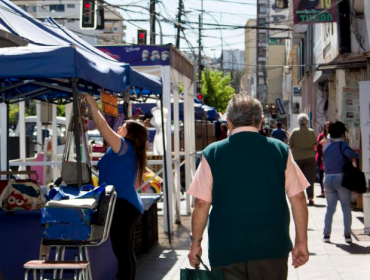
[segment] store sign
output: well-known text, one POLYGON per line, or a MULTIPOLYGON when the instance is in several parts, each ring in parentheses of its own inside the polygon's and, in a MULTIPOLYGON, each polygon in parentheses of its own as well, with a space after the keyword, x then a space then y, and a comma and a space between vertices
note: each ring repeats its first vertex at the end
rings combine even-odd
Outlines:
POLYGON ((279 98, 275 100, 277 106, 279 110, 280 115, 285 115, 285 111, 284 107, 280 98, 279 98))
POLYGON ((336 0, 293 0, 294 20, 294 24, 306 24, 315 23, 336 22, 336 11, 337 9, 336 4, 336 0))
POLYGON ((359 87, 357 86, 345 86, 347 87, 343 87, 342 96, 342 118, 344 124, 349 125, 351 124, 360 125, 360 114, 359 93, 359 87))
POLYGON ((130 66, 142 66, 165 65, 170 65, 170 47, 164 47, 141 45, 137 45, 133 46, 98 46, 97 48, 118 61, 130 64, 130 66))
MULTIPOLYGON (((362 160, 362 170, 365 174, 367 181, 367 187, 370 188, 370 94, 369 96, 370 88, 370 84, 369 80, 364 82, 359 82, 360 92, 359 91, 360 105, 361 103, 360 110, 361 132, 361 142, 362 152, 361 156, 362 160)), ((365 212, 364 223, 365 226, 364 230, 366 234, 370 234, 370 230, 369 203, 370 202, 369 193, 366 193, 364 197, 364 214, 365 212)))

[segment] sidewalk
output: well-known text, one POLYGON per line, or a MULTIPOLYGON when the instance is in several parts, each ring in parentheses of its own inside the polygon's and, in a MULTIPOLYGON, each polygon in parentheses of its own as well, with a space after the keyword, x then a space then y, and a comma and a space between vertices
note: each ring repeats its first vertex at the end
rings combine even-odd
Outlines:
MULTIPOLYGON (((340 279, 347 280, 361 280, 370 279, 370 237, 363 234, 363 213, 360 211, 352 211, 352 218, 353 244, 349 245, 344 242, 343 231, 343 221, 341 208, 339 204, 333 220, 333 224, 331 238, 331 243, 322 243, 322 233, 324 225, 324 218, 326 210, 326 198, 315 198, 315 206, 309 207, 309 220, 308 231, 310 258, 309 262, 299 269, 295 269, 290 265, 291 259, 289 261, 289 280, 305 279, 336 280, 340 279)), ((189 236, 191 220, 190 216, 182 216, 182 225, 174 225, 174 233, 172 237, 172 244, 169 244, 167 236, 163 232, 161 225, 159 227, 160 236, 158 245, 154 246, 148 254, 145 254, 138 258, 137 280, 179 280, 180 268, 190 268, 187 258, 188 251, 190 244, 189 236)), ((207 250, 207 235, 205 232, 202 247, 204 251, 202 257, 208 265, 207 250)), ((294 242, 294 224, 292 219, 291 226, 291 237, 294 242)), ((315 188, 315 194, 320 194, 320 187, 316 183, 315 188)), ((160 225, 163 221, 161 215, 160 218, 160 225)))

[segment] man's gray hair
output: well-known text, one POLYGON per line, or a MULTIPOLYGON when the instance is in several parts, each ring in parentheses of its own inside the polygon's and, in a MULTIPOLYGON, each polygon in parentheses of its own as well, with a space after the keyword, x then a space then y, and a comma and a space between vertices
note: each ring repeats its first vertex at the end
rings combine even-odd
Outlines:
POLYGON ((229 102, 226 110, 227 118, 232 124, 235 128, 245 126, 253 126, 257 128, 261 122, 263 117, 263 109, 261 103, 256 99, 250 96, 243 94, 234 94, 229 102))
POLYGON ((308 124, 309 120, 309 118, 307 114, 302 113, 298 115, 297 119, 298 123, 300 126, 304 126, 308 124))

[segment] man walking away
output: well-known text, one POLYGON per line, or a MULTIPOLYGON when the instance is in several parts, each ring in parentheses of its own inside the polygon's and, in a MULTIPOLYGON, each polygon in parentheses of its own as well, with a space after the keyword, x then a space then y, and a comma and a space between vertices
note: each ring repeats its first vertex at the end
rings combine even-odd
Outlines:
POLYGON ((191 247, 188 256, 190 265, 194 267, 199 265, 196 255, 202 255, 201 239, 209 217, 208 229, 209 241, 209 259, 212 269, 223 269, 226 280, 260 280, 264 279, 275 280, 287 279, 287 267, 288 255, 292 250, 293 266, 296 268, 305 264, 309 258, 307 243, 307 229, 308 213, 304 191, 309 184, 294 161, 287 145, 275 139, 265 137, 258 133, 263 119, 263 113, 261 102, 247 95, 235 94, 229 102, 227 109, 227 119, 230 135, 227 139, 211 144, 202 152, 203 158, 188 192, 196 198, 192 219, 191 247), (296 235, 294 247, 292 245, 289 234, 290 213, 286 199, 286 193, 289 198, 294 218, 296 235))
POLYGON ((286 131, 282 129, 282 123, 280 122, 277 123, 277 128, 272 131, 271 135, 272 137, 277 139, 285 143, 287 142, 287 138, 286 131))

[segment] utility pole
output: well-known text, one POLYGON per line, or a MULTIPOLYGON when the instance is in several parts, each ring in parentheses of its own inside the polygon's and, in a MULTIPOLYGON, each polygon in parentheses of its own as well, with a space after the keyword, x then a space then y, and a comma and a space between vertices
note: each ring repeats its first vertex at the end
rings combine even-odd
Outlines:
POLYGON ((180 32, 182 27, 181 26, 181 18, 183 7, 183 1, 181 0, 179 0, 179 5, 178 20, 177 31, 176 46, 179 50, 180 46, 180 32))
POLYGON ((155 30, 156 16, 156 12, 155 8, 156 0, 150 0, 150 43, 151 45, 155 45, 156 34, 155 30))
POLYGON ((198 52, 198 93, 202 92, 201 91, 202 72, 202 37, 203 19, 203 0, 201 0, 201 13, 199 16, 199 36, 198 41, 199 45, 198 52))

